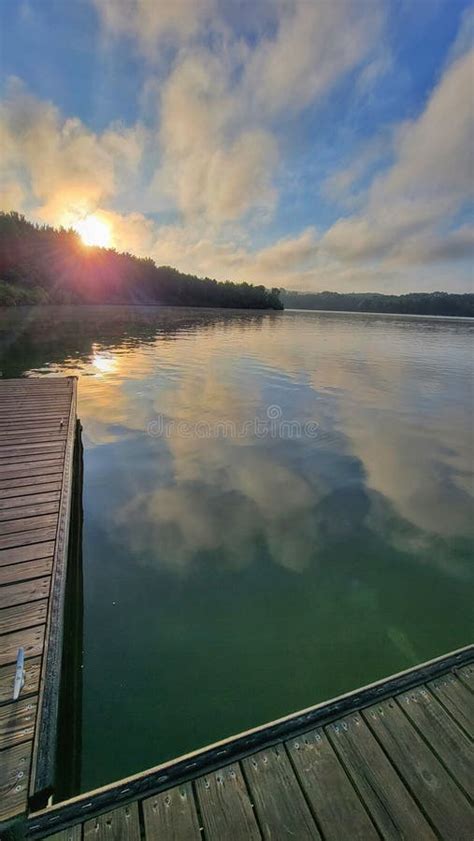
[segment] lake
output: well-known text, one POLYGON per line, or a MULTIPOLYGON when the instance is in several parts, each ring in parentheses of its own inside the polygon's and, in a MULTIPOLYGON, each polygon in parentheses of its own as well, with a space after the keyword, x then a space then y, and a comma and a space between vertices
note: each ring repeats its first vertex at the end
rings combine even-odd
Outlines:
POLYGON ((473 550, 472 464, 473 442, 472 322, 466 320, 289 311, 283 313, 165 308, 52 308, 0 310, 1 371, 4 377, 77 374, 84 447, 84 619, 81 790, 104 784, 229 735, 334 696, 463 645, 472 640, 473 550))

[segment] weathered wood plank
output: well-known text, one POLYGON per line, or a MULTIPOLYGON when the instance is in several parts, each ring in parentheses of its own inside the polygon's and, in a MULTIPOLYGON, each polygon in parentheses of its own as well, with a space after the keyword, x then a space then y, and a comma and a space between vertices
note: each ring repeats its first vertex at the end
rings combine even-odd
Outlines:
POLYGON ((26 533, 33 530, 37 530, 52 526, 56 527, 58 517, 57 513, 22 518, 16 518, 0 521, 0 537, 7 535, 12 535, 20 532, 26 536, 26 533))
POLYGON ((0 567, 13 564, 40 559, 51 556, 54 551, 54 541, 44 541, 44 542, 18 547, 11 548, 0 550, 0 567))
POLYGON ((161 841, 178 841, 182 839, 188 841, 201 841, 201 833, 191 783, 186 783, 143 801, 142 805, 146 838, 150 841, 157 839, 161 841))
POLYGON ((53 558, 49 557, 0 567, 0 585, 6 584, 17 583, 50 575, 52 566, 53 558))
POLYGON ((9 465, 0 468, 0 478, 3 480, 9 479, 28 478, 31 480, 34 476, 46 476, 56 474, 61 472, 63 462, 60 458, 38 462, 25 464, 17 467, 9 465))
POLYGON ((47 841, 81 841, 82 837, 82 824, 78 824, 77 826, 71 827, 53 835, 48 837, 47 841))
POLYGON ((451 715, 468 734, 472 740, 474 737, 474 696, 461 680, 451 674, 428 683, 428 686, 430 690, 444 706, 451 715))
POLYGON ((474 755, 471 742, 464 732, 458 726, 432 694, 425 687, 420 687, 397 697, 397 701, 403 710, 427 742, 469 797, 474 798, 474 755))
POLYGON ((363 715, 384 748, 400 776, 407 784, 442 837, 451 838, 461 841, 472 841, 474 825, 474 813, 465 796, 395 702, 390 700, 363 711, 363 715))
POLYGON ((37 697, 31 697, 29 698, 20 698, 19 700, 0 706, 0 749, 8 748, 26 741, 32 740, 34 733, 37 705, 37 697))
POLYGON ((55 539, 56 535, 56 525, 34 529, 22 532, 15 532, 11 534, 0 535, 0 550, 11 548, 18 548, 33 544, 37 545, 45 542, 49 542, 55 539))
POLYGON ((0 482, 0 500, 7 500, 13 498, 24 496, 31 496, 41 493, 60 492, 61 488, 61 473, 55 475, 42 477, 26 478, 22 478, 14 480, 11 479, 6 482, 0 482))
POLYGON ((33 431, 29 432, 20 430, 12 433, 3 430, 0 425, 0 441, 4 444, 13 445, 27 443, 35 444, 52 442, 59 443, 64 443, 66 439, 66 435, 60 430, 52 430, 43 432, 33 431))
POLYGON ((324 728, 338 755, 351 777, 353 783, 358 790, 372 819, 385 841, 436 841, 436 836, 405 786, 358 712, 324 728))
POLYGON ((0 609, 12 607, 16 605, 22 605, 44 599, 47 599, 49 594, 50 580, 49 575, 44 577, 18 583, 6 585, 0 587, 0 609))
MULTIPOLYGON (((60 491, 54 489, 48 492, 48 491, 30 494, 26 496, 22 495, 12 496, 4 499, 0 499, 0 512, 12 510, 16 517, 16 509, 35 508, 39 505, 58 503, 60 498, 60 491)), ((24 516, 20 512, 20 516, 24 516)))
POLYGON ((83 833, 84 841, 119 841, 140 841, 140 828, 139 823, 138 808, 136 802, 127 806, 119 808, 97 818, 85 822, 83 829, 83 833))
POLYGON ((2 751, 0 766, 0 820, 6 820, 26 811, 28 788, 28 779, 31 760, 32 742, 27 742, 2 751))
POLYGON ((32 478, 34 476, 49 476, 62 470, 63 460, 55 458, 32 462, 25 462, 18 466, 10 464, 3 466, 0 465, 0 478, 5 479, 22 479, 26 477, 32 478))
MULTIPOLYGON (((0 635, 6 633, 46 623, 47 613, 48 599, 46 599, 34 601, 28 604, 23 604, 6 607, 0 610, 0 635)), ((0 640, 0 646, 2 641, 0 640)))
POLYGON ((264 839, 276 839, 280 841, 296 838, 300 841, 315 841, 321 837, 302 792, 283 745, 279 745, 259 752, 246 759, 242 763, 252 799, 254 803, 257 817, 264 839))
POLYGON ((30 452, 23 454, 12 456, 2 456, 2 452, 0 448, 0 466, 2 469, 2 473, 5 472, 4 468, 16 466, 23 469, 26 465, 36 465, 50 459, 62 457, 62 451, 46 452, 30 452))
POLYGON ((59 507, 59 500, 40 502, 34 504, 5 508, 0 505, 0 522, 14 521, 18 519, 24 519, 30 517, 38 517, 47 514, 57 514, 59 507))
POLYGON ((234 764, 215 772, 209 773, 196 781, 196 793, 200 808, 205 833, 206 841, 218 841, 225 838, 234 839, 234 841, 260 841, 261 835, 253 813, 252 807, 243 776, 238 764, 234 764))
POLYGON ((322 728, 290 740, 286 746, 304 792, 322 831, 325 841, 340 841, 345 838, 354 841, 377 841, 380 837, 373 825, 363 804, 322 728))
MULTIPOLYGON (((41 656, 36 656, 25 661, 25 683, 21 691, 21 698, 38 692, 39 686, 41 662, 41 656)), ((16 668, 16 663, 0 667, 0 703, 10 702, 12 700, 14 680, 16 668)))
POLYGON ((19 647, 23 647, 25 653, 25 657, 32 657, 42 654, 45 630, 44 625, 30 628, 6 634, 1 638, 0 659, 0 665, 3 665, 16 662, 19 647))
POLYGON ((39 453, 62 452, 64 449, 64 441, 54 442, 14 444, 16 445, 12 445, 0 443, 0 458, 28 456, 34 453, 39 453))

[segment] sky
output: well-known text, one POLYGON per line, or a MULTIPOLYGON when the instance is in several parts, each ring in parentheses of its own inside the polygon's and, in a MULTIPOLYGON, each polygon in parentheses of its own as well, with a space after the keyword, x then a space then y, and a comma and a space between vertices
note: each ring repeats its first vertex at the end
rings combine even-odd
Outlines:
POLYGON ((473 281, 474 11, 465 0, 68 0, 0 0, 0 210, 18 210, 37 222, 74 227, 91 218, 109 232, 110 245, 195 274, 306 291, 473 291, 473 281))

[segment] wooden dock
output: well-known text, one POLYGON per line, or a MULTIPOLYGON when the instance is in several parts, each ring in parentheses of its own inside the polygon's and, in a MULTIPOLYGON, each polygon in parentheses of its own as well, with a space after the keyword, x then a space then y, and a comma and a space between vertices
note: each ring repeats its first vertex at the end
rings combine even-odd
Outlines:
POLYGON ((0 821, 6 821, 26 811, 28 802, 46 803, 54 778, 56 732, 62 645, 62 617, 67 560, 72 469, 76 422, 76 378, 0 379, 0 821), (24 684, 17 701, 12 698, 18 651, 24 650, 25 664, 24 684))
POLYGON ((474 731, 474 650, 472 646, 341 697, 297 713, 116 783, 58 804, 30 816, 25 836, 59 841, 265 841, 470 841, 474 839, 474 769, 472 747, 474 731))

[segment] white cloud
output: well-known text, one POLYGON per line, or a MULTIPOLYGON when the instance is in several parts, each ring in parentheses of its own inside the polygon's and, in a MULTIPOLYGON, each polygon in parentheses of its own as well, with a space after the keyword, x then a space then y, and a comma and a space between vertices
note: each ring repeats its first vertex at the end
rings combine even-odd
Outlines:
POLYGON ((151 56, 156 55, 159 39, 166 38, 184 41, 196 34, 213 10, 215 0, 92 0, 106 30, 114 36, 125 35, 136 39, 147 55, 151 56))
POLYGON ((18 80, 12 80, 5 100, 0 107, 0 140, 2 152, 0 176, 9 175, 10 190, 21 190, 25 197, 25 184, 29 187, 24 202, 40 218, 54 224, 67 224, 94 210, 122 189, 127 178, 132 177, 138 167, 142 151, 142 139, 140 126, 130 130, 119 126, 112 127, 100 135, 95 134, 76 118, 64 119, 53 104, 39 100, 29 93, 18 80))
MULTIPOLYGON (((399 129, 395 143, 395 163, 384 173, 376 176, 368 192, 365 209, 362 214, 337 221, 324 236, 321 246, 340 260, 368 260, 391 256, 410 261, 413 254, 412 239, 423 231, 432 238, 439 225, 445 226, 463 207, 469 199, 472 191, 473 165, 472 138, 474 134, 473 75, 473 51, 457 59, 446 71, 418 119, 403 124, 399 129)), ((455 247, 456 239, 450 236, 451 248, 455 247)), ((464 250, 464 242, 459 242, 460 248, 464 250)))

